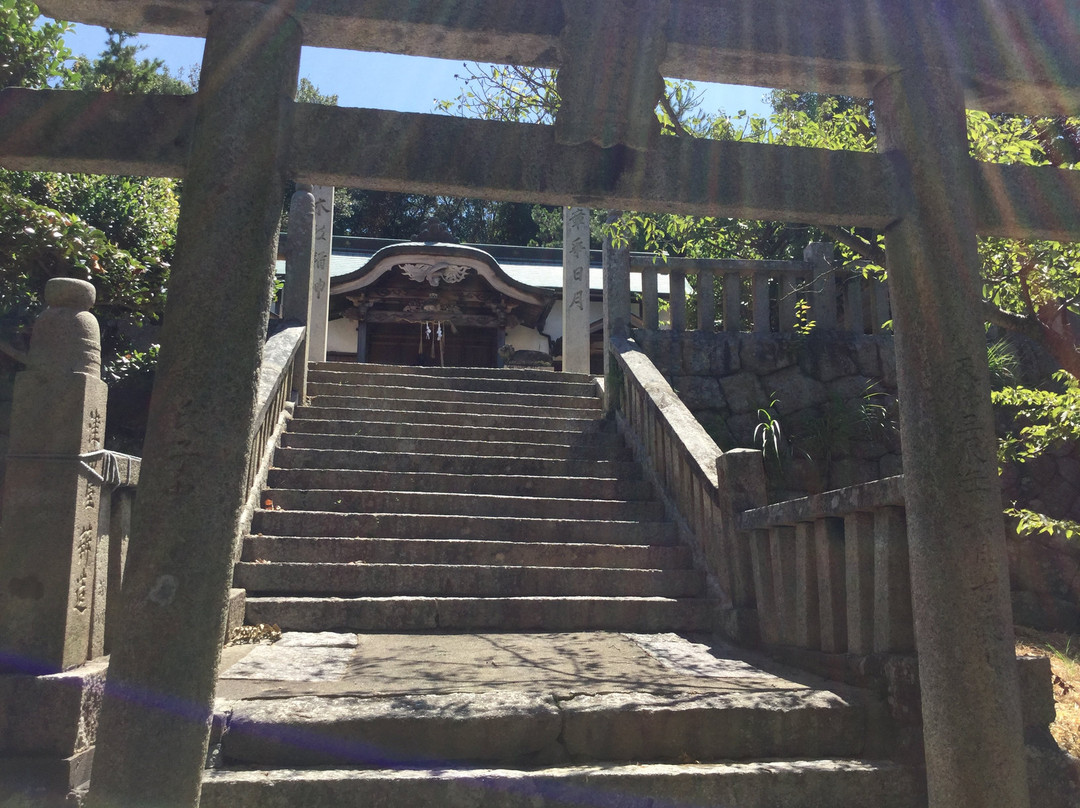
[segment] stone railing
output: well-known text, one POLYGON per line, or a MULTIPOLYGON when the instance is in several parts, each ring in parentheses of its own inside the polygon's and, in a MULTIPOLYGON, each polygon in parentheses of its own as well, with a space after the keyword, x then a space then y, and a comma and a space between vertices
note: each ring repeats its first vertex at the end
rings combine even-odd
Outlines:
POLYGON ((761 452, 750 450, 721 451, 634 341, 613 337, 610 348, 620 370, 607 394, 615 398, 613 409, 623 431, 678 524, 682 539, 692 547, 697 561, 708 573, 713 595, 721 600, 721 630, 737 639, 835 654, 911 653, 914 649, 902 480, 897 477, 768 506, 761 452))
POLYGON ((119 598, 114 596, 120 592, 131 529, 131 519, 141 467, 141 459, 134 456, 103 450, 99 467, 90 472, 100 486, 100 494, 97 547, 98 551, 95 578, 95 613, 91 626, 90 659, 109 652, 111 645, 111 635, 116 625, 116 613, 119 608, 119 598), (114 597, 107 597, 107 593, 113 593, 114 597))
POLYGON ((716 299, 722 299, 721 326, 724 331, 743 331, 743 322, 749 313, 749 331, 766 333, 776 331, 783 333, 794 331, 800 320, 800 303, 806 307, 805 318, 823 330, 842 330, 854 333, 879 333, 890 316, 888 285, 872 277, 864 277, 859 263, 837 268, 829 258, 833 252, 831 244, 813 243, 806 248, 803 261, 763 260, 727 260, 672 258, 660 262, 634 255, 631 261, 631 272, 641 272, 643 328, 655 330, 660 326, 657 275, 668 275, 670 328, 675 331, 687 330, 686 299, 686 277, 696 275, 697 330, 714 332, 717 324, 716 299))
POLYGON ((614 337, 610 347, 618 370, 607 392, 620 427, 678 526, 681 539, 692 548, 697 564, 707 571, 712 596, 720 599, 722 628, 732 638, 753 639, 754 627, 745 620, 752 616, 753 586, 748 556, 738 557, 745 550, 735 542, 737 513, 765 501, 745 498, 748 491, 760 491, 764 497, 764 474, 759 453, 739 450, 724 454, 633 340, 614 337), (730 475, 737 479, 733 486, 719 484, 730 475))
MULTIPOLYGON (((306 392, 303 388, 303 371, 306 367, 306 328, 300 324, 282 329, 268 338, 264 346, 255 413, 250 438, 251 449, 245 478, 248 497, 240 522, 240 534, 246 532, 254 512, 260 505, 259 498, 267 476, 273 451, 295 403, 304 399, 306 392)), ((240 548, 239 535, 236 544, 236 553, 240 548)))
POLYGON ((746 511, 739 517, 740 541, 747 546, 751 562, 761 640, 765 645, 786 646, 815 651, 858 655, 913 653, 914 640, 902 476, 900 476, 746 511))

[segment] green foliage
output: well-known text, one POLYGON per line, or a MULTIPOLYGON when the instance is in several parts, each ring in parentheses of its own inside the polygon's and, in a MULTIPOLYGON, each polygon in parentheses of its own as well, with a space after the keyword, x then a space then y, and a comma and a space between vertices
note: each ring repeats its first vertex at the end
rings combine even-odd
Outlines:
POLYGON ((877 382, 871 381, 866 385, 858 398, 851 400, 845 399, 835 392, 830 391, 826 402, 817 409, 817 414, 803 423, 793 441, 806 455, 816 463, 827 480, 835 458, 851 454, 853 444, 859 441, 884 440, 898 432, 898 426, 893 409, 893 399, 877 388, 877 382))
POLYGON ((108 37, 104 51, 94 61, 83 55, 76 59, 67 84, 72 89, 133 93, 189 94, 195 91, 194 82, 172 74, 161 59, 137 59, 137 55, 146 45, 129 44, 137 35, 114 29, 106 29, 108 37))
POLYGON ((1018 508, 1014 505, 1004 509, 1005 515, 1014 518, 1017 524, 1016 529, 1018 535, 1023 536, 1042 534, 1050 535, 1059 534, 1068 540, 1080 539, 1080 523, 1071 520, 1057 519, 1036 512, 1029 509, 1018 508))
POLYGON ((17 241, 12 237, 0 263, 0 282, 11 296, 5 299, 5 310, 33 310, 46 279, 59 275, 86 278, 98 287, 98 303, 95 309, 102 317, 122 317, 136 322, 161 314, 174 243, 179 204, 174 181, 158 178, 7 172, 0 170, 0 194, 11 233, 24 233, 17 241), (28 229, 39 239, 32 242, 28 229), (42 227, 44 221, 53 223, 52 227, 42 227), (14 302, 21 296, 23 304, 14 302))
POLYGON ((11 340, 29 325, 42 306, 40 296, 48 279, 55 277, 74 277, 93 282, 98 292, 97 312, 105 316, 128 315, 137 320, 159 305, 157 297, 163 294, 160 284, 146 266, 108 240, 105 235, 76 216, 62 213, 11 192, 0 185, 0 337, 11 340))
POLYGON ((995 405, 1004 409, 1011 415, 1019 429, 1003 438, 999 445, 999 461, 1004 462, 1023 462, 1036 458, 1054 446, 1080 439, 1080 381, 1061 370, 1052 377, 1059 386, 1059 390, 1052 390, 1015 386, 992 392, 992 399, 995 405))
POLYGON ((767 462, 771 461, 778 466, 782 465, 782 459, 788 455, 788 447, 780 421, 775 409, 779 402, 774 393, 768 406, 757 410, 758 422, 754 430, 753 437, 754 447, 761 451, 763 460, 767 462))
POLYGON ((1019 368, 1019 361, 1011 345, 1007 340, 999 339, 987 346, 987 357, 991 383, 994 388, 998 389, 1016 380, 1016 375, 1019 368))
MULTIPOLYGON (((16 172, 0 169, 0 338, 11 339, 29 323, 41 307, 40 295, 48 278, 63 276, 90 280, 97 289, 96 315, 104 319, 119 319, 139 323, 162 312, 178 212, 178 184, 168 179, 16 172)), ((33 30, 37 7, 19 1, 0 0, 0 13, 7 24, 7 43, 37 37, 38 47, 17 49, 21 67, 13 76, 24 86, 40 86, 50 79, 60 79, 65 87, 133 92, 192 92, 192 87, 162 71, 160 61, 136 60, 137 46, 129 44, 130 35, 112 30, 105 51, 93 62, 81 56, 72 71, 63 70, 61 60, 70 56, 60 37, 70 28, 64 23, 47 23, 33 30)))
POLYGON ((296 101, 306 103, 312 103, 335 106, 338 104, 338 95, 334 94, 324 94, 307 77, 302 77, 299 81, 297 92, 296 101))
POLYGON ((0 0, 0 88, 11 87, 43 88, 51 81, 67 79, 68 73, 64 63, 70 58, 70 51, 63 42, 63 36, 71 30, 70 23, 45 21, 39 26, 35 25, 40 12, 35 4, 26 0, 0 0))
POLYGON ((462 91, 456 99, 436 101, 436 110, 464 117, 527 123, 552 124, 560 102, 556 86, 556 71, 544 68, 474 63, 463 63, 464 73, 455 75, 462 83, 462 91))
POLYGON ((147 377, 152 375, 156 369, 160 346, 152 343, 145 352, 133 349, 117 355, 102 365, 102 377, 111 387, 125 383, 129 383, 133 380, 147 377))

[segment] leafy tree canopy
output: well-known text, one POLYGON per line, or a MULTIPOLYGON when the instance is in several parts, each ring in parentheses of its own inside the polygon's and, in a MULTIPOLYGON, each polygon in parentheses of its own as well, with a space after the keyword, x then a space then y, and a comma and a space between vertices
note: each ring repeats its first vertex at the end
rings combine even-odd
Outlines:
POLYGON ((190 70, 188 80, 172 74, 161 59, 150 60, 137 58, 138 53, 146 46, 130 43, 137 38, 135 34, 115 29, 106 29, 108 37, 105 48, 97 58, 92 60, 85 56, 77 57, 65 86, 71 89, 92 90, 131 93, 190 94, 196 90, 197 74, 195 70, 190 70))
MULTIPOLYGON (((161 315, 177 220, 179 184, 169 179, 0 171, 0 334, 9 355, 19 356, 18 336, 27 329, 42 304, 40 297, 48 278, 64 276, 90 280, 98 291, 95 311, 102 319, 141 322, 161 315)), ((102 89, 125 92, 193 92, 192 85, 167 74, 159 61, 136 60, 138 49, 124 32, 110 31, 106 48, 95 61, 80 56, 70 70, 64 63, 71 56, 61 38, 71 27, 65 23, 37 23, 38 8, 21 0, 1 0, 0 12, 7 26, 9 52, 5 56, 11 83, 34 88, 54 84, 63 88, 102 89)))
POLYGON ((17 87, 42 88, 52 80, 63 79, 68 74, 65 65, 71 54, 64 44, 62 36, 71 30, 70 24, 63 22, 45 22, 39 26, 35 25, 39 13, 36 5, 28 0, 0 0, 0 87, 17 87))

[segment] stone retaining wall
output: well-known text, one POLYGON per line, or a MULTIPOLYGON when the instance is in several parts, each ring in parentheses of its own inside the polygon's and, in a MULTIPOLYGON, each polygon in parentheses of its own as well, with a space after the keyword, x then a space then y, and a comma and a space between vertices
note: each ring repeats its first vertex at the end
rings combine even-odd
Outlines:
POLYGON ((682 332, 637 330, 633 337, 721 448, 755 447, 755 431, 766 418, 759 410, 769 410, 778 421, 787 448, 779 462, 768 462, 770 500, 777 501, 893 476, 902 472, 896 417, 896 377, 892 337, 887 335, 858 335, 836 332, 820 335, 682 332), (865 419, 866 404, 882 405, 892 428, 882 428, 865 419))

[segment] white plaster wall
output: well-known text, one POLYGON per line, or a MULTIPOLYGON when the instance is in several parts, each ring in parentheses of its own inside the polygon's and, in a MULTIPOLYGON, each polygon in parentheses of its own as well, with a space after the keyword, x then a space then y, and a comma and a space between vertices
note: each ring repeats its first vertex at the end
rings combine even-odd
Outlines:
POLYGON ((512 345, 517 350, 526 350, 550 353, 550 344, 548 338, 541 334, 535 329, 519 325, 507 332, 506 343, 512 345))
MULTIPOLYGON (((550 337, 553 342, 561 337, 563 333, 563 327, 561 307, 561 300, 557 300, 549 314, 545 324, 545 333, 550 337)), ((589 322, 593 323, 603 318, 603 301, 590 301, 589 312, 589 322)))
POLYGON ((329 321, 327 333, 327 351, 334 353, 344 353, 355 354, 357 345, 357 325, 355 321, 342 318, 329 321))

